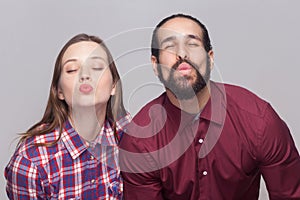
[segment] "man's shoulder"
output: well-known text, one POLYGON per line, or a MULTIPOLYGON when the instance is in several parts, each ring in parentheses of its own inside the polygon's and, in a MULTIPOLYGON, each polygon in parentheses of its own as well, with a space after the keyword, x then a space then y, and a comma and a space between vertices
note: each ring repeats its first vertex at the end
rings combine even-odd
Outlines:
POLYGON ((231 84, 215 83, 218 89, 219 88, 223 85, 226 92, 226 98, 228 109, 236 108, 237 109, 242 110, 249 113, 250 114, 259 115, 263 115, 267 106, 269 105, 269 103, 251 91, 243 87, 231 84))
POLYGON ((138 113, 134 116, 133 120, 134 122, 139 124, 142 125, 148 124, 151 119, 151 118, 158 117, 159 117, 160 114, 163 114, 164 109, 162 109, 162 107, 167 97, 165 92, 161 94, 161 95, 147 103, 146 105, 142 107, 138 113))
MULTIPOLYGON (((165 121, 160 119, 163 119, 165 113, 163 108, 166 98, 167 98, 165 93, 152 100, 145 105, 140 110, 134 117, 129 125, 128 125, 120 143, 120 148, 130 152, 148 152, 153 150, 157 150, 157 142, 156 138, 161 134, 155 134, 158 133, 157 128, 160 131, 165 121)), ((121 151, 122 156, 120 156, 121 160, 126 160, 128 155, 123 151, 121 151)))
POLYGON ((131 142, 128 145, 132 146, 132 142, 135 141, 140 144, 142 141, 146 143, 152 143, 155 138, 160 134, 155 134, 164 130, 163 128, 165 124, 167 119, 167 115, 165 107, 166 102, 165 102, 167 97, 165 92, 160 95, 160 96, 154 99, 141 108, 141 110, 135 115, 130 124, 126 127, 125 134, 121 142, 122 143, 130 137, 131 142))
POLYGON ((144 106, 142 108, 138 113, 138 114, 145 110, 149 110, 152 106, 157 104, 162 105, 166 99, 167 97, 166 92, 163 92, 163 93, 154 99, 149 102, 144 106))

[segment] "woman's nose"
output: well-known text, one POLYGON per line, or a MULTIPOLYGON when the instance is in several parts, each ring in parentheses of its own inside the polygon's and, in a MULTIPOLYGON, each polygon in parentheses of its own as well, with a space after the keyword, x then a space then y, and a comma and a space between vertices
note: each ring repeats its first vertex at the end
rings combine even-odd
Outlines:
POLYGON ((90 71, 89 70, 87 66, 82 66, 80 71, 79 80, 81 82, 87 81, 91 81, 90 71))
POLYGON ((80 78, 80 82, 88 81, 91 80, 90 76, 84 75, 83 74, 80 78))

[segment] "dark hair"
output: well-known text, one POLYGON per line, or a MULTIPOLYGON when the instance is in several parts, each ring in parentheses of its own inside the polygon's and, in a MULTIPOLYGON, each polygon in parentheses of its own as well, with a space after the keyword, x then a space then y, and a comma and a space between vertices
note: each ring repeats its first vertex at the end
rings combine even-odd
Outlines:
POLYGON ((197 19, 189 15, 178 13, 180 14, 175 14, 167 17, 165 18, 161 21, 158 24, 155 28, 152 35, 151 48, 151 52, 152 56, 155 56, 158 60, 159 58, 159 42, 157 37, 157 33, 160 27, 168 21, 175 18, 184 18, 189 19, 197 23, 200 27, 202 31, 203 39, 202 37, 204 47, 207 53, 208 52, 212 49, 212 47, 211 42, 209 36, 208 31, 204 24, 202 23, 197 19))
POLYGON ((46 108, 43 116, 41 120, 30 128, 28 129, 26 133, 22 134, 19 144, 26 139, 33 136, 42 135, 46 134, 52 131, 58 127, 60 131, 58 139, 54 142, 45 144, 43 143, 37 145, 47 145, 47 146, 56 144, 61 137, 63 126, 69 115, 69 109, 67 103, 63 100, 58 99, 58 86, 62 69, 62 59, 64 54, 69 47, 73 44, 84 41, 91 41, 99 44, 105 51, 107 55, 109 66, 116 89, 115 95, 111 96, 107 104, 106 114, 106 118, 112 123, 112 127, 114 131, 116 139, 118 139, 116 133, 116 120, 122 116, 126 114, 122 99, 122 88, 120 78, 115 64, 111 54, 109 50, 101 39, 95 36, 84 34, 78 34, 69 40, 63 47, 58 55, 56 60, 53 74, 52 81, 50 88, 50 92, 46 108))

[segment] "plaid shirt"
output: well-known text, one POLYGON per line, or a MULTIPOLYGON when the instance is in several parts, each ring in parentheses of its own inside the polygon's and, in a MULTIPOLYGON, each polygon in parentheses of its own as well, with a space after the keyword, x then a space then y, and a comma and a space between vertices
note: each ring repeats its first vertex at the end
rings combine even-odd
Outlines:
MULTIPOLYGON (((118 145, 115 140, 113 131, 108 121, 106 120, 99 135, 96 139, 100 152, 99 156, 95 156, 90 149, 89 143, 85 142, 72 127, 68 121, 64 125, 62 136, 57 144, 49 147, 45 146, 35 146, 36 143, 52 142, 58 138, 59 133, 58 129, 45 135, 36 136, 25 141, 16 151, 12 157, 5 170, 5 176, 7 180, 7 184, 6 188, 7 194, 10 199, 112 199, 122 199, 123 183, 120 174, 120 170, 118 160, 118 145)), ((122 127, 129 123, 131 118, 128 115, 117 122, 117 132, 120 138, 123 134, 122 127)))

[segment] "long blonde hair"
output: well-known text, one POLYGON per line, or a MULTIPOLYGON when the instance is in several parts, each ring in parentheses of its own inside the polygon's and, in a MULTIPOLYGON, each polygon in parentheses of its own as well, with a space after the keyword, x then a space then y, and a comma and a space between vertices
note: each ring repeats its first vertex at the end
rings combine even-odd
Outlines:
POLYGON ((95 36, 84 34, 78 34, 69 40, 63 47, 57 57, 55 64, 49 96, 46 108, 43 116, 41 120, 30 128, 25 133, 21 134, 21 138, 19 144, 23 141, 33 136, 43 135, 48 133, 52 131, 57 128, 61 129, 60 130, 58 139, 51 143, 36 144, 40 146, 44 145, 49 146, 56 144, 60 140, 64 123, 68 119, 69 113, 70 115, 68 106, 65 101, 58 98, 58 85, 62 69, 62 58, 66 50, 73 44, 83 41, 90 41, 98 43, 105 51, 107 55, 110 69, 116 89, 115 95, 111 96, 107 104, 106 117, 110 122, 114 131, 115 137, 118 143, 118 139, 116 131, 116 120, 122 116, 127 115, 123 104, 122 93, 122 87, 120 77, 113 59, 111 54, 109 50, 104 43, 100 38, 95 36))

